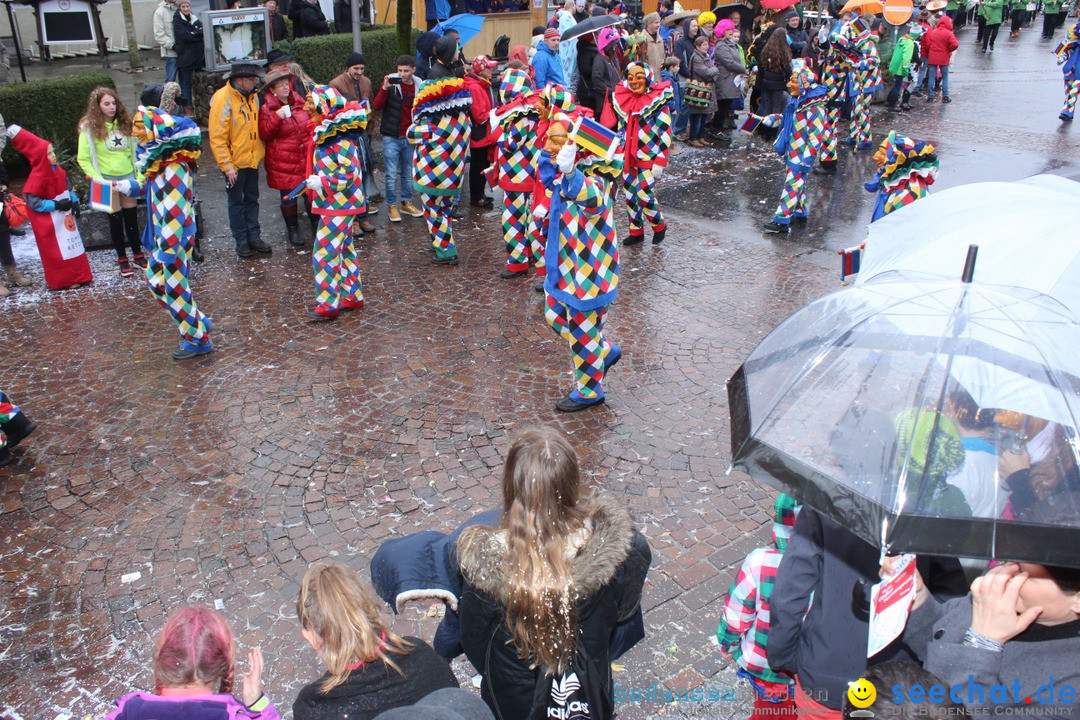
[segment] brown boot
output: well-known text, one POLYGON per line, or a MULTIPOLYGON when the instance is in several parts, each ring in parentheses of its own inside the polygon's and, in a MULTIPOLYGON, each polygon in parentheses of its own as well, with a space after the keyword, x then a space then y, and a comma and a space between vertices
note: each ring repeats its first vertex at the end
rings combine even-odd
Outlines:
POLYGON ((33 283, 21 273, 21 272, 15 264, 8 266, 4 266, 4 270, 9 283, 14 286, 23 287, 30 287, 33 283))

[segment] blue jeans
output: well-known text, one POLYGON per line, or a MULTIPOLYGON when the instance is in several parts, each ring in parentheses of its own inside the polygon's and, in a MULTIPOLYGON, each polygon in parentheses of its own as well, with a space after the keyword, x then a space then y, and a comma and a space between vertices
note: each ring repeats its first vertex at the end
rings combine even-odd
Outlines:
POLYGON ((191 85, 194 69, 190 68, 188 69, 178 69, 178 82, 180 86, 180 95, 186 101, 185 104, 192 107, 194 104, 191 85))
POLYGON ((168 57, 164 58, 165 62, 166 82, 171 82, 176 80, 177 74, 177 58, 175 57, 168 57))
POLYGON ((932 98, 935 94, 936 76, 939 67, 942 74, 941 85, 943 97, 949 98, 949 65, 928 65, 928 96, 932 98))
POLYGON ((257 168, 237 169, 237 179, 233 185, 226 188, 230 229, 237 247, 261 239, 261 230, 259 222, 259 172, 257 168))
POLYGON ((697 113, 693 114, 689 114, 689 139, 694 140, 701 139, 706 123, 710 117, 710 113, 697 113))
POLYGON ((400 200, 408 203, 412 198, 412 187, 413 147, 405 138, 399 138, 382 135, 382 142, 385 177, 385 198, 388 207, 398 203, 398 184, 400 180, 400 200))

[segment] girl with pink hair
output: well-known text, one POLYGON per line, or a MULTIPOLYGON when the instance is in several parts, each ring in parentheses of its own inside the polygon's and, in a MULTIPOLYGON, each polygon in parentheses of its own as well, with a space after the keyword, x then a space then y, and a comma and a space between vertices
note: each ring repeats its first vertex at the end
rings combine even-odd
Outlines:
POLYGON ((124 696, 117 701, 117 709, 108 715, 105 720, 149 720, 162 717, 184 717, 190 720, 209 720, 223 717, 265 720, 281 720, 272 702, 262 693, 261 680, 263 665, 261 649, 256 647, 247 654, 250 671, 242 683, 239 698, 233 695, 235 645, 232 631, 221 615, 208 609, 190 606, 176 611, 169 617, 156 640, 153 659, 154 693, 136 692, 124 696))

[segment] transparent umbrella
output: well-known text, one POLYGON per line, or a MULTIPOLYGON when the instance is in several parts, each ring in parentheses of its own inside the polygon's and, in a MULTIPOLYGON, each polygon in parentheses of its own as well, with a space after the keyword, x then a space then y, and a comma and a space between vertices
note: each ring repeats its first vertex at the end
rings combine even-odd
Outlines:
POLYGON ((766 337, 729 381, 733 465, 823 512, 871 543, 891 550, 1080 566, 1080 478, 1077 471, 1077 419, 1080 415, 1080 328, 1060 302, 1037 291, 959 281, 908 279, 894 273, 824 297, 793 314, 766 337))

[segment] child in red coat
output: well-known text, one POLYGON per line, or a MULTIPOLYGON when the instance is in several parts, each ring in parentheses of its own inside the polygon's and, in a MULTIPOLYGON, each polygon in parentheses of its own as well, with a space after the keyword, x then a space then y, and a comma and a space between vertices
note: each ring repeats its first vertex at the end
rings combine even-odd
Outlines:
POLYGON ((78 287, 94 280, 72 212, 78 205, 78 198, 69 188, 66 172, 56 164, 56 157, 52 144, 17 125, 9 125, 6 131, 14 146, 30 161, 31 171, 23 189, 31 224, 42 261, 46 283, 54 290, 78 287))
POLYGON ((960 46, 954 33, 951 19, 947 16, 943 16, 938 22, 934 29, 925 34, 922 44, 928 67, 928 89, 927 102, 933 102, 935 98, 935 90, 937 74, 941 72, 942 103, 952 102, 949 95, 949 69, 952 53, 960 46))

